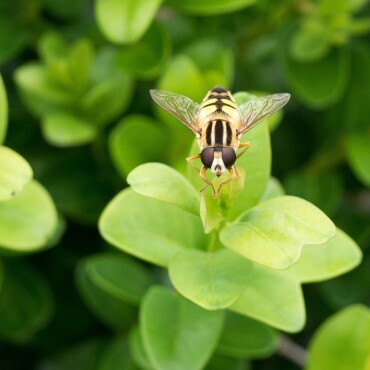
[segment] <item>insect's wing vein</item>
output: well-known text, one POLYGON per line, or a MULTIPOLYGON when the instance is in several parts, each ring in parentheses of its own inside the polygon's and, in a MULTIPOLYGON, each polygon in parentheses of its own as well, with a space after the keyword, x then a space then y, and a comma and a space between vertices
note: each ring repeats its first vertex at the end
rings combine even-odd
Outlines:
POLYGON ((275 112, 280 109, 287 103, 290 98, 290 94, 284 93, 280 93, 267 96, 251 100, 244 104, 239 107, 238 108, 242 120, 242 124, 238 132, 241 135, 252 128, 260 122, 275 112))
POLYGON ((151 96, 155 102, 168 112, 178 119, 183 123, 196 134, 198 133, 198 128, 196 123, 196 119, 200 106, 189 98, 182 95, 160 90, 150 90, 151 96))

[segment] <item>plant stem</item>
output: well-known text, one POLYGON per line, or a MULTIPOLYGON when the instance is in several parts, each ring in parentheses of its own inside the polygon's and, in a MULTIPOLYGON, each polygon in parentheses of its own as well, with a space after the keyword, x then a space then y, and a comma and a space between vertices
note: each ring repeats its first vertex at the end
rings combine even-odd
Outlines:
POLYGON ((306 349, 305 349, 291 340, 288 336, 284 335, 281 335, 279 344, 277 352, 282 356, 287 358, 296 364, 302 367, 306 365, 307 361, 307 357, 308 355, 306 349))

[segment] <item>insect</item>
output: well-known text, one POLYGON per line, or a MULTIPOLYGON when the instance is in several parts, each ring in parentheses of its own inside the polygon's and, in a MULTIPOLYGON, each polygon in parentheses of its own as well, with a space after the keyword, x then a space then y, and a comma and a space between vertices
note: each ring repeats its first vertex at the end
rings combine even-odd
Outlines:
POLYGON ((285 93, 275 94, 251 100, 238 107, 235 100, 229 91, 220 86, 216 86, 208 92, 201 104, 196 103, 189 98, 182 95, 160 90, 150 90, 151 96, 156 103, 186 125, 197 137, 200 153, 186 158, 190 165, 198 172, 205 185, 202 192, 209 184, 212 188, 214 197, 219 197, 221 187, 239 176, 234 162, 243 155, 250 146, 248 142, 240 143, 241 136, 254 127, 260 122, 284 106, 290 98, 290 94, 285 93), (228 170, 230 177, 221 182, 216 190, 211 181, 206 178, 206 172, 209 168, 218 178, 228 170), (201 169, 197 168, 191 162, 199 157, 203 165, 201 169), (241 148, 241 152, 237 155, 237 150, 241 148))

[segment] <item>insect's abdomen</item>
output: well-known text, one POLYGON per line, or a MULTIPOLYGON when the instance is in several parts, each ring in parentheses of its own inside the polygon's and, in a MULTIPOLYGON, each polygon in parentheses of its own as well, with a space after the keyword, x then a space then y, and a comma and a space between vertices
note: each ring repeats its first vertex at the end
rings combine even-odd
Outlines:
POLYGON ((206 129, 206 144, 209 146, 230 146, 232 141, 232 130, 229 122, 225 120, 218 119, 210 121, 206 129))
POLYGON ((233 135, 236 136, 232 127, 234 119, 237 113, 237 107, 235 101, 229 91, 221 87, 216 87, 209 92, 201 104, 201 112, 200 116, 207 122, 204 126, 206 126, 205 131, 205 141, 207 146, 228 146, 232 145, 233 135))
POLYGON ((209 91, 207 95, 204 99, 201 105, 201 109, 203 110, 205 115, 218 114, 225 114, 231 116, 233 116, 237 107, 235 101, 229 91, 221 87, 217 87, 209 91))

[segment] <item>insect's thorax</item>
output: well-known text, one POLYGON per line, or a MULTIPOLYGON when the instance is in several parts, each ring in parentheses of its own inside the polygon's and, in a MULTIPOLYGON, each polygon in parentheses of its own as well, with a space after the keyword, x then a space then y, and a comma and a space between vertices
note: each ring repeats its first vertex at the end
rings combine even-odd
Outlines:
POLYGON ((201 149, 208 147, 233 147, 235 150, 239 145, 239 139, 237 130, 240 126, 241 120, 235 101, 229 92, 222 88, 215 88, 209 92, 203 101, 197 117, 198 126, 201 130, 200 135, 198 139, 198 143, 201 149))

